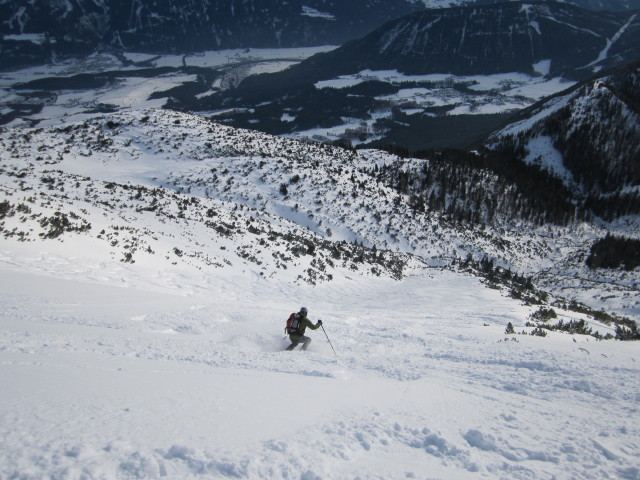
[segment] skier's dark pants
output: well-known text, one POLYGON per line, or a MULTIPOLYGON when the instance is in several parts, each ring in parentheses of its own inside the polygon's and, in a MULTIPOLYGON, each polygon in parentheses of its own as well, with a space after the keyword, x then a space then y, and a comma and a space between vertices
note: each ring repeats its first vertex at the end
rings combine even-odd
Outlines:
POLYGON ((287 349, 289 351, 295 349, 298 344, 303 343, 302 350, 306 350, 310 344, 311 340, 310 338, 303 335, 290 334, 289 337, 292 343, 287 349))

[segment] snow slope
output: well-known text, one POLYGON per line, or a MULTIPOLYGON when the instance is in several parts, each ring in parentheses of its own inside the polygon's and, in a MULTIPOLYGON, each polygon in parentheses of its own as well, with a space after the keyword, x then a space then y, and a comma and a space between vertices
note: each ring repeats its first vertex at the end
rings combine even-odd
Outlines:
MULTIPOLYGON (((528 335, 527 321, 537 307, 528 306, 466 274, 439 267, 470 251, 491 253, 529 269, 568 272, 588 239, 602 233, 597 226, 575 225, 571 232, 520 225, 509 230, 462 230, 404 206, 399 194, 365 173, 379 164, 401 160, 374 150, 358 153, 228 128, 184 113, 135 109, 111 114, 82 114, 37 128, 10 127, 0 132, 0 439, 0 479, 226 478, 323 479, 425 478, 460 479, 640 478, 638 404, 640 393, 637 342, 597 341, 592 337, 551 332, 544 338, 528 335), (309 352, 285 352, 284 318, 304 304, 314 320, 322 318, 335 354, 321 329, 309 333, 313 340, 309 352), (504 335, 509 322, 519 334, 504 335)), ((614 282, 603 272, 590 300, 599 306, 614 305, 637 318, 637 277, 633 271, 614 282)), ((604 336, 612 329, 585 316, 555 308, 561 320, 584 319, 604 336)))
MULTIPOLYGON (((179 288, 150 291, 107 267, 105 282, 72 281, 13 270, 6 258, 2 259, 0 373, 3 388, 0 394, 0 475, 4 478, 201 478, 348 479, 399 478, 486 479, 615 478, 637 479, 640 471, 637 403, 640 399, 637 343, 602 342, 556 333, 546 338, 503 334, 508 320, 520 331, 529 309, 482 286, 477 279, 439 270, 424 271, 402 281, 355 278, 317 287, 286 285, 230 271, 212 277, 200 294, 182 295, 179 288), (320 329, 309 334, 314 339, 308 352, 285 352, 281 330, 284 317, 304 302, 314 319, 321 318, 337 353, 337 360, 320 329)), ((180 276, 182 287, 203 288, 194 274, 180 276)), ((65 265, 57 267, 63 277, 65 265)))
POLYGON ((401 277, 402 269, 422 260, 432 265, 446 265, 472 255, 478 260, 486 256, 520 274, 545 276, 544 289, 570 299, 575 296, 597 310, 602 308, 637 319, 640 305, 636 272, 589 271, 583 263, 594 240, 610 232, 637 237, 633 219, 613 225, 576 224, 566 228, 531 225, 509 219, 496 220, 494 227, 460 226, 446 220, 439 212, 412 210, 401 193, 378 180, 371 172, 385 164, 395 163, 409 173, 423 168, 427 160, 403 159, 375 150, 355 152, 226 127, 195 116, 163 110, 127 110, 112 114, 84 114, 69 118, 62 125, 32 129, 10 128, 0 137, 3 154, 3 188, 9 205, 3 228, 5 238, 31 241, 43 236, 56 238, 60 215, 68 217, 62 229, 84 232, 101 255, 145 265, 159 256, 205 268, 247 262, 266 278, 284 275, 295 282, 344 276, 356 270, 401 277), (371 256, 363 263, 351 261, 360 246, 380 248, 385 254, 371 256), (595 282, 595 290, 583 286, 595 282), (34 191, 47 198, 38 199, 34 191))

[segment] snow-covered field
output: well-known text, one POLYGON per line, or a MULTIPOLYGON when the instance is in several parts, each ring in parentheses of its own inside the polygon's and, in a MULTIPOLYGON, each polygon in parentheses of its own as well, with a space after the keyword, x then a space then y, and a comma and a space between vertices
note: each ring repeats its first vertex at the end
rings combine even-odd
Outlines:
POLYGON ((31 268, 15 270, 3 244, 0 281, 0 382, 0 478, 123 479, 127 478, 440 479, 640 479, 640 424, 637 417, 640 388, 638 344, 551 333, 547 338, 503 334, 508 321, 520 332, 530 309, 481 285, 477 279, 439 270, 421 270, 402 281, 356 277, 315 287, 291 285, 234 270, 207 274, 207 282, 193 272, 165 273, 161 287, 132 281, 125 270, 106 264, 101 281, 65 280, 65 264, 39 274, 36 258, 31 268), (306 304, 313 320, 321 318, 337 354, 336 358, 322 330, 308 333, 313 339, 309 352, 286 352, 282 329, 287 314, 306 304))
MULTIPOLYGON (((345 75, 329 80, 318 81, 314 86, 318 89, 332 88, 339 89, 347 88, 371 81, 383 82, 396 86, 411 85, 400 89, 396 93, 380 96, 376 98, 389 103, 389 108, 381 111, 371 111, 368 119, 354 118, 343 118, 343 124, 332 128, 318 128, 288 134, 292 138, 333 139, 338 138, 350 129, 363 129, 368 132, 367 142, 376 137, 374 125, 379 118, 392 118, 392 106, 397 106, 404 113, 410 116, 437 116, 430 109, 443 107, 448 108, 447 115, 471 115, 503 113, 525 108, 545 97, 569 88, 574 83, 560 78, 548 78, 541 75, 531 76, 517 72, 480 76, 457 76, 449 74, 406 75, 394 70, 363 70, 357 74, 345 75)), ((363 143, 354 139, 353 144, 363 143)))
MULTIPOLYGON (((139 76, 127 76, 128 71, 144 68, 164 68, 198 67, 224 71, 224 75, 211 88, 216 89, 223 83, 235 84, 248 75, 277 72, 318 53, 329 51, 336 46, 321 46, 317 47, 274 49, 240 49, 202 52, 189 55, 167 55, 157 56, 127 51, 123 56, 131 64, 123 65, 122 59, 109 54, 95 54, 83 59, 69 59, 61 63, 24 68, 13 71, 0 72, 0 116, 14 104, 39 103, 43 105, 42 111, 28 116, 29 121, 58 121, 64 117, 81 114, 86 110, 102 104, 114 105, 121 108, 161 108, 168 98, 149 99, 151 95, 194 81, 197 75, 178 71, 153 77, 139 76), (119 79, 102 88, 76 90, 66 89, 51 93, 50 98, 37 100, 24 96, 25 91, 13 89, 17 84, 46 78, 67 77, 80 74, 97 74, 116 70, 122 74, 119 79)), ((22 115, 14 124, 25 122, 26 115, 22 115)))

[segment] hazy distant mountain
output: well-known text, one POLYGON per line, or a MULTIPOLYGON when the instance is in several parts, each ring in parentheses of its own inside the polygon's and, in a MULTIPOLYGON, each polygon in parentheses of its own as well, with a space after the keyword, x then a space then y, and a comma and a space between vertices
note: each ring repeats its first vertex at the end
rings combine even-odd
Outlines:
POLYGON ((74 2, 55 0, 12 0, 0 2, 0 32, 3 36, 0 46, 0 62, 5 66, 45 61, 60 55, 87 53, 99 48, 110 48, 157 53, 184 53, 196 51, 251 47, 288 47, 333 44, 341 44, 347 40, 364 35, 384 22, 422 8, 422 5, 405 0, 351 0, 347 2, 334 0, 189 0, 156 1, 146 0, 78 0, 74 2))
POLYGON ((551 76, 568 75, 575 77, 587 77, 596 69, 640 58, 640 15, 628 12, 610 13, 591 11, 556 2, 514 3, 432 10, 416 13, 387 23, 363 38, 349 42, 338 49, 314 57, 282 74, 292 79, 327 79, 338 75, 356 73, 365 69, 378 70, 394 69, 407 74, 447 73, 463 75, 508 72, 520 72, 534 74, 540 70, 540 62, 545 62, 544 70, 551 76))
MULTIPOLYGON (((640 0, 568 0, 567 3, 588 9, 600 11, 615 11, 636 10, 640 9, 640 0)), ((411 0, 417 4, 422 5, 426 8, 444 8, 454 6, 475 5, 479 5, 491 3, 500 3, 492 0, 411 0)))
MULTIPOLYGON (((404 0, 293 0, 285 2, 277 0, 78 0, 72 2, 60 0, 0 0, 0 65, 7 67, 51 61, 66 55, 91 53, 97 49, 121 49, 154 53, 186 53, 195 51, 251 47, 282 47, 324 45, 340 45, 351 39, 362 37, 383 23, 426 8, 488 3, 483 0, 478 1, 404 0)), ((640 7, 640 0, 576 0, 571 2, 588 8, 620 10, 640 7)))

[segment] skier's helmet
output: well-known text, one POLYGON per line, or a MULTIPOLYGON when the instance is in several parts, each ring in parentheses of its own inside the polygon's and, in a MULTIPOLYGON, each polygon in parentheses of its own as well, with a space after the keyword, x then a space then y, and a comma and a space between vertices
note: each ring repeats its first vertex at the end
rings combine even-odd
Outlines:
POLYGON ((309 310, 305 307, 301 307, 300 309, 300 313, 305 314, 303 315, 307 315, 308 311, 309 310))

